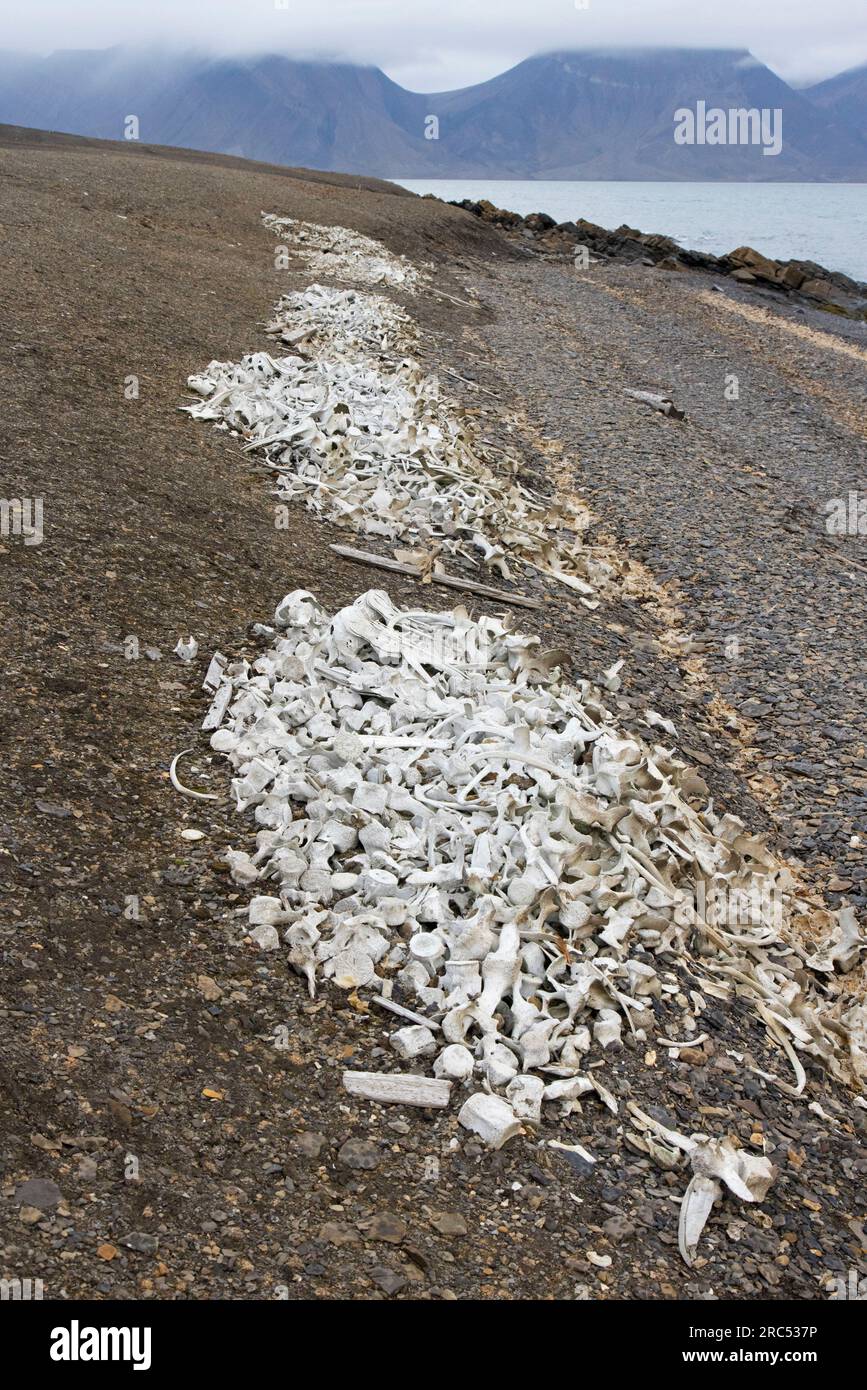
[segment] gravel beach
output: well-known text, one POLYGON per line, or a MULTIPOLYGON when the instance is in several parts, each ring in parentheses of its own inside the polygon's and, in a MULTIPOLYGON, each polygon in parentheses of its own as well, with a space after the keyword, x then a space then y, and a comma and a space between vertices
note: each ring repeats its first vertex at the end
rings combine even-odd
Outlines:
MULTIPOLYGON (((234 923, 246 900, 225 870, 225 848, 251 849, 255 828, 223 802, 202 806, 174 794, 167 769, 178 750, 196 746, 185 773, 198 786, 224 791, 226 772, 201 739, 202 678, 212 651, 254 653, 253 623, 268 621, 287 590, 307 588, 333 610, 375 586, 403 605, 450 608, 455 595, 337 558, 327 547, 348 534, 298 509, 278 531, 266 473, 230 439, 183 416, 187 377, 208 362, 270 346, 262 327, 277 296, 309 279, 301 269, 278 269, 260 211, 352 228, 433 269, 432 292, 403 304, 421 326, 421 360, 484 426, 486 439, 521 451, 525 473, 541 491, 584 499, 595 517, 586 540, 619 562, 620 586, 592 612, 538 580, 543 607, 520 622, 567 651, 573 676, 594 678, 623 657, 623 723, 638 730, 648 704, 676 723, 678 749, 699 768, 718 804, 765 833, 821 905, 866 907, 865 536, 827 532, 827 503, 867 492, 866 332, 823 315, 771 309, 757 295, 699 273, 535 258, 466 212, 377 181, 280 169, 227 158, 0 128, 3 334, 2 496, 44 498, 43 543, 0 537, 4 710, 0 767, 0 948, 0 1278, 41 1277, 47 1297, 113 1299, 826 1299, 849 1270, 867 1274, 864 1192, 867 1109, 807 1058, 807 1091, 798 1099, 750 1070, 785 1075, 786 1062, 742 999, 706 1011, 707 1041, 679 1052, 627 1044, 595 1073, 620 1103, 617 1116, 598 1103, 491 1152, 458 1125, 455 1113, 373 1105, 343 1091, 342 1069, 384 1070, 392 1022, 330 986, 312 1001, 282 955, 237 947, 234 923), (780 1170, 765 1202, 716 1204, 692 1269, 678 1255, 677 1218, 685 1181, 629 1142, 628 1099, 666 1126, 731 1138, 780 1170), (668 393, 687 418, 667 418, 627 396, 628 389, 668 393), (200 654, 186 667, 171 652, 191 632, 200 654)), ((842 989, 864 994, 864 964, 843 978, 842 989)))
MULTIPOLYGON (((761 814, 772 817, 780 846, 804 864, 830 902, 867 906, 867 726, 862 653, 866 638, 867 551, 864 534, 829 534, 830 501, 865 495, 867 477, 867 333, 860 324, 854 342, 808 326, 793 313, 773 313, 734 288, 715 294, 708 276, 643 267, 601 266, 588 273, 546 261, 480 278, 479 293, 496 317, 484 336, 501 378, 521 394, 536 430, 568 451, 573 488, 590 504, 602 528, 650 571, 682 614, 682 655, 701 657, 707 683, 737 717, 744 747, 740 759, 761 814), (662 393, 687 413, 685 422, 672 421, 627 397, 629 388, 662 393)), ((680 715, 676 662, 666 678, 669 716, 680 715)))

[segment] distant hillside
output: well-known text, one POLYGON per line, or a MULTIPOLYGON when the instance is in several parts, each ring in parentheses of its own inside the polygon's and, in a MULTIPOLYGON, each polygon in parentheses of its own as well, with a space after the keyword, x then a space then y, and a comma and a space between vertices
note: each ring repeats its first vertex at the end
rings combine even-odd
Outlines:
POLYGON ((477 165, 479 174, 497 167, 502 177, 509 165, 518 177, 608 179, 812 179, 867 178, 867 143, 849 130, 837 129, 831 140, 832 121, 744 50, 658 50, 638 53, 560 53, 529 59, 488 83, 430 100, 432 110, 442 109, 452 157, 477 165), (680 107, 694 108, 700 99, 709 107, 782 109, 783 152, 767 158, 757 146, 678 146, 673 140, 673 115, 680 107))
POLYGON ((569 179, 772 180, 867 180, 867 132, 863 123, 865 69, 797 93, 744 50, 667 50, 559 53, 530 58, 488 82, 443 94, 411 94, 374 67, 296 61, 280 56, 228 59, 124 49, 59 52, 46 58, 0 53, 0 121, 105 138, 123 138, 125 117, 137 116, 141 140, 294 165, 391 177, 463 177, 569 179), (709 107, 782 109, 782 153, 768 158, 758 146, 677 145, 674 140, 674 111, 702 101, 709 107), (438 120, 438 139, 425 138, 433 115, 438 120))
POLYGON ((806 90, 803 95, 826 112, 867 139, 867 63, 829 79, 806 90))
POLYGON ((280 163, 351 172, 393 172, 413 156, 413 142, 404 131, 413 129, 412 104, 420 99, 402 90, 377 69, 350 65, 295 62, 278 56, 239 61, 115 49, 102 52, 62 52, 41 60, 0 55, 0 121, 111 139, 123 139, 125 117, 136 115, 142 142, 174 145, 280 163))

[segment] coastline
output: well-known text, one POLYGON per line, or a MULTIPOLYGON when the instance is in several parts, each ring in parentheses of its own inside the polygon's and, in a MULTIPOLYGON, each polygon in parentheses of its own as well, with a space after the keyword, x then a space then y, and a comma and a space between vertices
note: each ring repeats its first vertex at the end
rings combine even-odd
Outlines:
POLYGON ((721 255, 682 246, 677 239, 657 233, 646 233, 626 224, 612 230, 585 220, 559 222, 546 211, 523 215, 485 201, 464 200, 452 204, 499 228, 525 249, 551 257, 576 259, 583 248, 599 261, 639 262, 671 271, 691 269, 730 278, 743 286, 754 286, 762 294, 772 293, 778 300, 856 320, 867 321, 867 283, 811 260, 770 258, 746 244, 721 255))
POLYGON ((863 184, 767 183, 664 182, 648 181, 445 180, 400 178, 396 184, 419 196, 431 195, 453 203, 487 201, 525 216, 542 210, 559 224, 578 217, 609 230, 624 225, 669 236, 683 247, 720 256, 745 243, 778 261, 805 259, 839 270, 856 280, 867 281, 867 193, 863 184))

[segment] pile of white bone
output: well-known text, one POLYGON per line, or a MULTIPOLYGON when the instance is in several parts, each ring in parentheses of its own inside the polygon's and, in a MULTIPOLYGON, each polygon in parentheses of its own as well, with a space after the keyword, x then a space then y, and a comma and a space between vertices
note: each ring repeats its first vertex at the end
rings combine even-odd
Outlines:
POLYGON ((405 312, 385 296, 359 292, 355 289, 341 289, 313 283, 304 290, 284 294, 274 307, 273 318, 265 327, 268 333, 305 356, 331 354, 358 356, 367 353, 393 354, 405 351, 417 342, 417 327, 405 312))
MULTIPOLYGON (((305 590, 289 594, 276 610, 272 647, 250 665, 244 660, 211 673, 216 693, 204 726, 236 772, 231 787, 239 810, 252 812, 259 827, 254 856, 232 849, 227 856, 235 881, 259 889, 249 908, 250 934, 264 950, 287 944, 290 962, 314 990, 318 975, 347 990, 398 991, 424 1018, 396 1030, 391 1042, 402 1059, 432 1058, 436 1075, 504 1093, 512 1120, 537 1120, 544 1100, 572 1105, 592 1090, 614 1109, 614 1099, 587 1068, 591 1056, 619 1043, 626 1028, 640 1041, 678 1048, 700 1040, 701 1014, 709 999, 747 998, 795 1067, 795 1092, 805 1084, 798 1051, 818 1056, 838 1076, 864 1070, 864 1005, 844 1016, 804 967, 813 964, 785 931, 799 904, 791 879, 735 816, 715 814, 701 779, 667 750, 618 733, 598 689, 583 681, 569 686, 532 639, 512 633, 497 619, 396 609, 384 592, 372 590, 330 618, 305 590), (750 905, 748 918, 733 929, 712 905, 730 903, 734 893, 750 905)), ((846 924, 837 923, 816 969, 832 971, 846 924)))
POLYGON ((301 255, 314 275, 321 275, 367 285, 380 285, 414 294, 427 283, 429 276, 406 258, 392 253, 380 242, 347 228, 314 224, 262 212, 262 224, 269 230, 275 232, 301 255))
MULTIPOLYGON (((619 1105, 598 1076, 598 1053, 619 1046, 625 1030, 649 1050, 699 1045, 708 1000, 745 997, 790 1062, 798 1094, 806 1083, 799 1053, 811 1053, 847 1080, 867 1073, 867 1010, 823 983, 856 963, 865 947, 850 909, 825 916, 826 933, 812 956, 799 945, 802 919, 816 915, 788 874, 735 817, 716 815, 701 779, 666 749, 619 733, 598 688, 563 683, 556 660, 496 620, 395 609, 384 593, 371 590, 331 619, 307 592, 296 591, 278 605, 270 648, 251 664, 214 657, 204 684, 215 696, 203 726, 234 767, 233 796, 258 823, 255 854, 227 852, 234 879, 252 889, 248 933, 262 949, 288 948, 288 959, 314 992, 319 977, 348 990, 364 989, 411 1022, 392 1033, 393 1048, 404 1062, 431 1061, 437 1079, 347 1073, 350 1092, 404 1099, 424 1080, 423 1102, 461 1085, 470 1092, 458 1119, 495 1146, 540 1117, 545 1101, 573 1111, 591 1093, 616 1113, 619 1105)), ((403 310, 372 292, 315 285, 280 299, 268 328, 291 355, 252 354, 239 363, 213 363, 189 384, 204 398, 189 411, 241 436, 276 471, 279 492, 360 531, 410 539, 428 553, 476 554, 506 578, 513 558, 562 580, 588 603, 612 572, 581 549, 588 516, 577 507, 555 509, 537 500, 513 478, 518 461, 498 454, 494 467, 479 432, 410 356, 418 334, 403 310)), ((629 1101, 627 1143, 671 1169, 688 1161, 693 1173, 682 1204, 678 1246, 688 1263, 722 1183, 744 1201, 762 1201, 776 1170, 726 1141, 669 1131, 629 1101)), ((416 293, 428 274, 358 233, 263 214, 263 221, 324 277, 416 293)), ((646 724, 674 733, 667 721, 646 710, 646 724)))
POLYGON ((415 331, 405 313, 380 296, 314 284, 304 291, 282 297, 268 330, 292 348, 290 356, 251 353, 237 363, 214 362, 187 382, 203 399, 181 409, 241 436, 246 451, 263 451, 275 474, 277 495, 284 501, 302 501, 309 509, 364 534, 408 541, 425 553, 461 554, 509 579, 509 560, 517 560, 571 588, 587 606, 597 606, 590 595, 610 577, 611 569, 581 546, 588 513, 570 502, 556 504, 536 498, 513 476, 519 462, 498 454, 496 468, 489 462, 475 422, 454 403, 441 396, 438 380, 405 353, 413 344, 415 331))

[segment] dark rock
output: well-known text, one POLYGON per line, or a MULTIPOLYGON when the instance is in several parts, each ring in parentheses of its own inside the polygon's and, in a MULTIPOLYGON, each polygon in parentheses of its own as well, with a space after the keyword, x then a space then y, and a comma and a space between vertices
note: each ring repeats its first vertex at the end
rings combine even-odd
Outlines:
POLYGON ((556 226, 555 220, 547 214, 541 212, 528 215, 524 220, 524 225, 529 228, 535 233, 539 233, 547 231, 556 226))
POLYGON ((374 1240, 380 1240, 395 1244, 399 1244, 404 1238, 407 1232, 407 1223, 391 1213, 381 1213, 376 1215, 368 1225, 366 1233, 367 1238, 374 1240))
POLYGON ((780 267, 778 262, 772 260, 749 247, 740 247, 729 253, 728 259, 737 266, 746 269, 756 277, 772 282, 777 280, 780 267))
POLYGON ((63 1197, 59 1188, 52 1180, 40 1178, 32 1178, 20 1183, 15 1192, 14 1200, 18 1205, 36 1208, 42 1211, 49 1211, 56 1207, 63 1197))
POLYGON ((566 1161, 577 1176, 584 1177, 588 1177, 592 1175, 595 1165, 584 1159, 581 1155, 565 1149, 556 1149, 557 1155, 566 1161))
POLYGON ((468 1229, 467 1223, 464 1217, 458 1213, 444 1212, 434 1212, 430 1219, 430 1223, 441 1235, 449 1237, 454 1236, 462 1236, 466 1234, 468 1229))
POLYGON ((119 1244, 138 1253, 147 1254, 155 1254, 159 1243, 157 1238, 147 1233, 139 1232, 132 1232, 120 1239, 119 1244))
POLYGON ((371 1278, 389 1295, 393 1295, 401 1290, 407 1283, 406 1278, 393 1269, 383 1266, 376 1266, 371 1271, 371 1278))
POLYGON ((380 1152, 376 1145, 366 1140, 353 1138, 344 1142, 338 1153, 338 1160, 347 1167, 358 1170, 371 1170, 377 1168, 380 1162, 380 1152))

